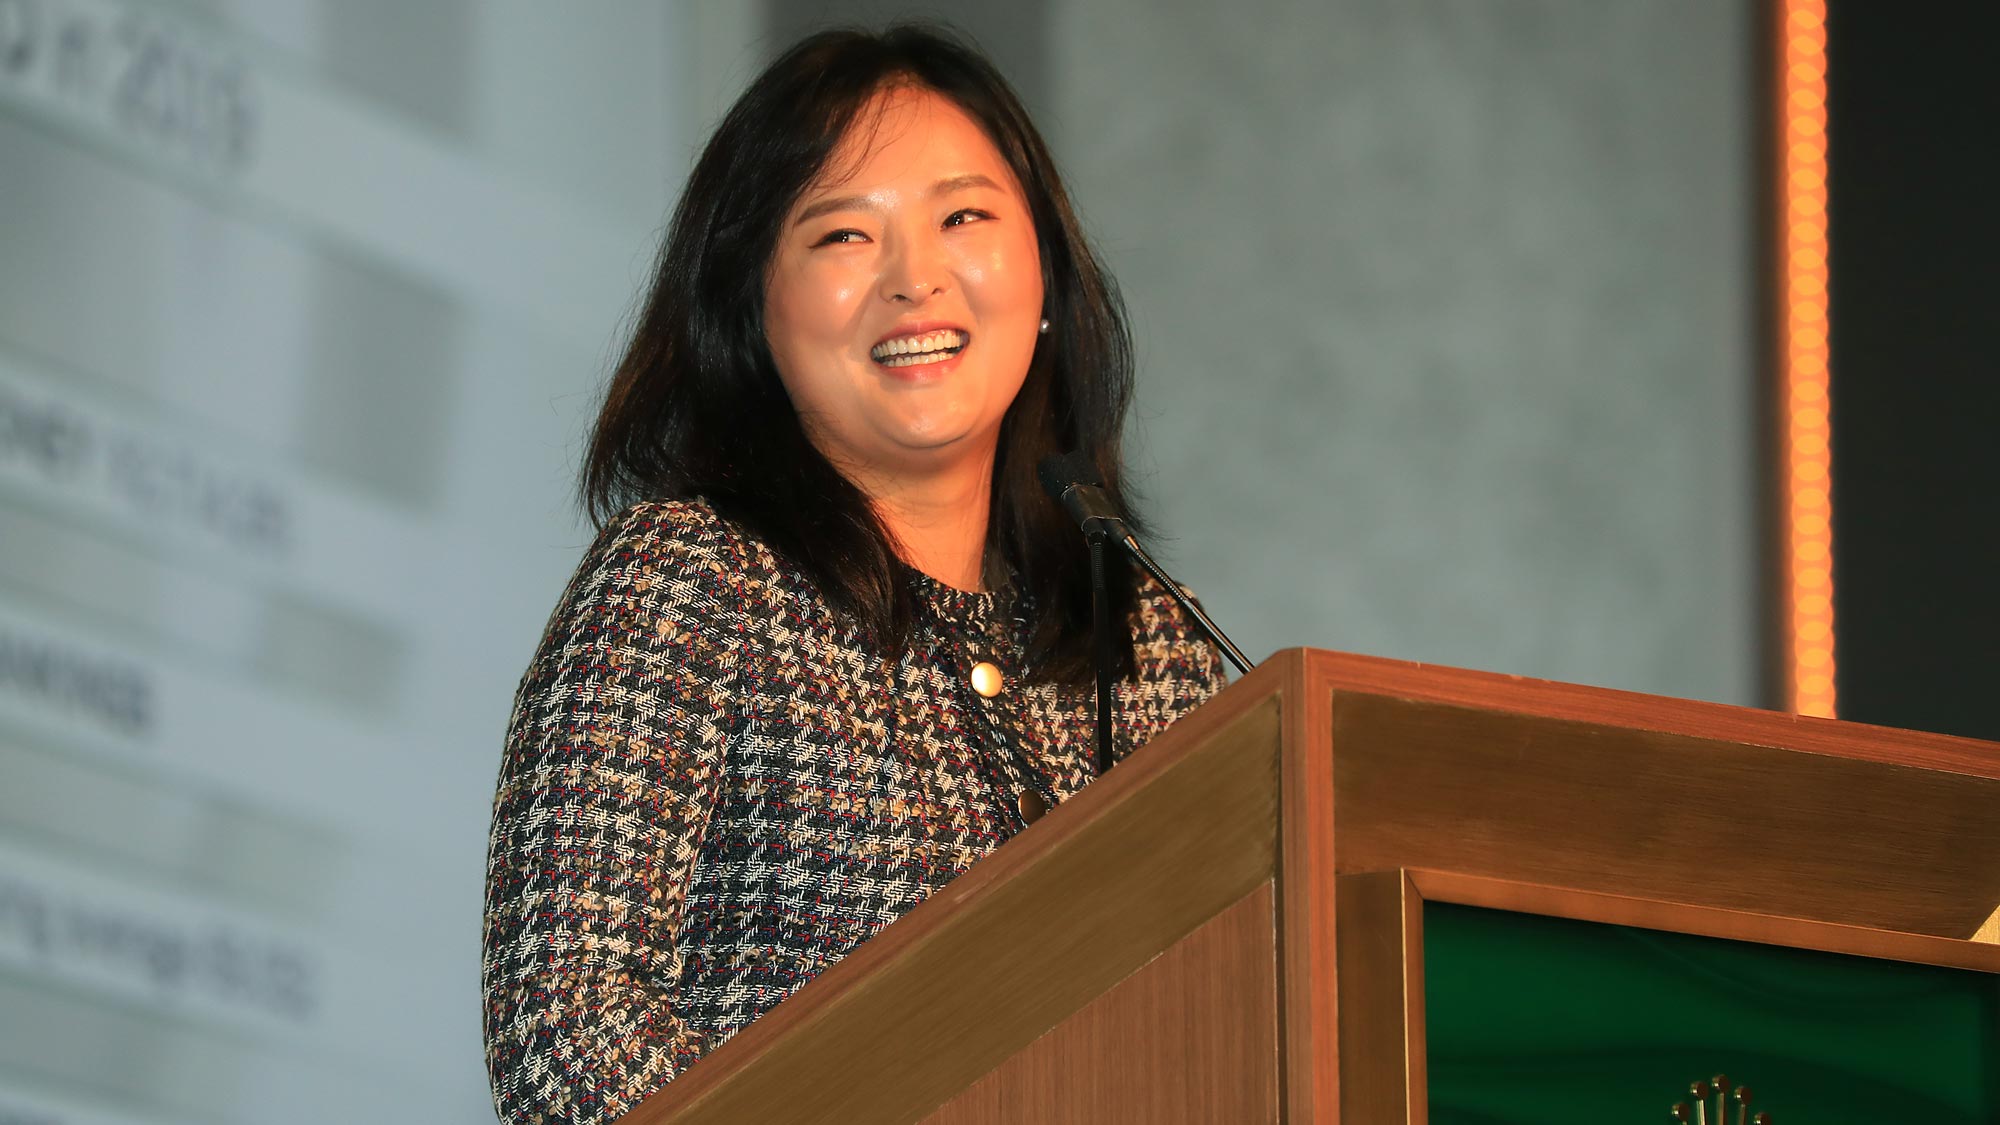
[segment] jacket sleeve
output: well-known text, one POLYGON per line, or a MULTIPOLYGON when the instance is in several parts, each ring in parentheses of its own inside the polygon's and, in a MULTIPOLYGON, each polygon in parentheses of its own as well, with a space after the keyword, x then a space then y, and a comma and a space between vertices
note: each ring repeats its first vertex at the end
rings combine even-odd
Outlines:
POLYGON ((736 684, 741 611, 728 594, 741 584, 718 520, 687 505, 646 505, 629 511, 602 532, 558 605, 516 696, 494 804, 488 859, 482 964, 486 1055, 498 1116, 507 1123, 603 1123, 625 1113, 701 1053, 666 997, 682 966, 680 938, 692 869, 719 794, 736 684))

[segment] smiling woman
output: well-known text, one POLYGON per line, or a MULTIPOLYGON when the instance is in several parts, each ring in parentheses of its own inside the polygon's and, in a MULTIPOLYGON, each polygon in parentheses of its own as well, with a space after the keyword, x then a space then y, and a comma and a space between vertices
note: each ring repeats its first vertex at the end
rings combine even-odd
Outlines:
MULTIPOLYGON (((738 100, 700 157, 669 229, 650 296, 599 416, 581 485, 600 532, 555 611, 518 692, 500 771, 488 865, 483 959, 488 1060, 498 1112, 507 1122, 599 1122, 619 1115, 1089 781, 1094 726, 1088 561, 1081 535, 1035 482, 1036 463, 1058 452, 1087 456, 1118 496, 1120 433, 1131 381, 1128 335, 1115 293, 1081 235, 1051 159, 1013 92, 984 59, 946 36, 908 27, 813 36, 779 58, 738 100)), ((1118 572, 1113 601, 1129 633, 1115 695, 1122 754, 1149 739, 1220 686, 1219 660, 1160 587, 1118 572)))
POLYGON ((983 523, 1000 427, 1026 376, 1036 345, 1044 295, 1035 228, 1026 196, 984 130, 954 103, 921 87, 899 85, 877 92, 835 151, 828 167, 839 172, 804 192, 779 241, 767 276, 764 325, 776 368, 813 446, 872 498, 909 563, 956 587, 977 589, 983 572, 984 536, 967 533, 966 522, 983 523))

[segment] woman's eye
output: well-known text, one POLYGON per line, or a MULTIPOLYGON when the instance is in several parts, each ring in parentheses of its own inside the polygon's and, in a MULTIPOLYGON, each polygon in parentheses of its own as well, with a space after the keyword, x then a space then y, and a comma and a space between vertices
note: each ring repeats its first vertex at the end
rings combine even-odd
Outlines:
POLYGON ((853 243, 865 241, 866 237, 862 232, 849 228, 843 228, 828 233, 815 243, 815 246, 853 243))
POLYGON ((989 220, 993 218, 991 214, 980 210, 967 208, 958 210, 947 216, 943 224, 947 227, 962 226, 969 222, 980 220, 989 220))

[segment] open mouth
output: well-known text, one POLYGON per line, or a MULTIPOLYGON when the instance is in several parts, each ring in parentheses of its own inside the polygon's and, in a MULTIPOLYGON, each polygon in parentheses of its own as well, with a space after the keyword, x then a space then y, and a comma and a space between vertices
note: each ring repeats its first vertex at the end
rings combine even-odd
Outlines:
POLYGON ((958 354, 969 344, 969 334, 952 328, 882 341, 870 350, 871 359, 887 367, 906 367, 943 361, 958 354))

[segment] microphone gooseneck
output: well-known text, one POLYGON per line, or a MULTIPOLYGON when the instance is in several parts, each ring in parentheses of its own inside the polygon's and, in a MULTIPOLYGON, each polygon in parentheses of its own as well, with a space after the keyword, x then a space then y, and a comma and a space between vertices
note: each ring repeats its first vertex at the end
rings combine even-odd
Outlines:
POLYGON ((1121 541, 1127 550, 1167 591, 1205 634, 1223 653, 1241 674, 1248 674, 1251 666, 1244 653, 1229 639, 1200 606, 1191 599, 1179 584, 1172 579, 1132 536, 1128 535, 1121 541))

